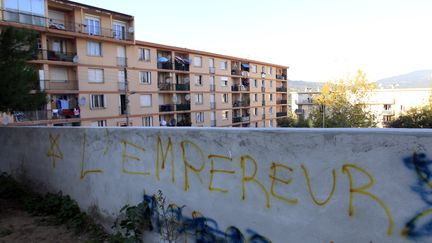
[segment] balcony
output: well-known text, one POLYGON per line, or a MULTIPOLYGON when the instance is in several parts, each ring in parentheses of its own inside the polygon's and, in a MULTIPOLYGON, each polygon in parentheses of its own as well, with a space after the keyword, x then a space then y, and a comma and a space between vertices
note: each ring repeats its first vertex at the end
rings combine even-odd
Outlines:
POLYGON ((210 109, 215 109, 216 107, 216 103, 214 102, 210 102, 210 109))
POLYGON ((242 116, 241 119, 242 122, 249 122, 250 120, 250 116, 246 115, 244 116, 242 116))
POLYGON ((231 71, 231 75, 240 76, 242 76, 242 71, 239 69, 232 69, 231 71))
POLYGON ((295 112, 297 115, 303 115, 305 113, 304 109, 296 109, 295 112))
POLYGON ((261 92, 266 92, 266 88, 265 87, 261 87, 261 92))
POLYGON ((282 100, 278 100, 277 99, 276 104, 287 104, 287 100, 281 99, 282 100))
POLYGON ((283 80, 287 80, 287 76, 283 74, 277 74, 276 77, 276 79, 283 80))
POLYGON ((35 59, 44 60, 57 61, 68 62, 72 62, 76 61, 76 56, 77 56, 75 52, 65 52, 49 50, 42 50, 40 48, 34 58, 35 59))
POLYGON ((173 63, 169 61, 165 62, 162 62, 158 61, 157 66, 158 69, 162 69, 171 70, 173 69, 173 63))
POLYGON ((188 84, 175 84, 175 87, 176 91, 189 91, 190 89, 190 85, 188 84))
POLYGON ((118 90, 121 91, 126 91, 126 86, 125 82, 118 82, 118 90))
POLYGON ((174 84, 168 83, 158 83, 158 87, 160 91, 172 91, 176 90, 173 88, 175 88, 174 84))
POLYGON ((209 67, 209 73, 211 74, 215 74, 215 68, 213 67, 209 67))
POLYGON ((210 91, 215 91, 215 85, 214 84, 210 84, 210 91))
POLYGON ((211 120, 210 123, 211 128, 212 127, 216 127, 216 120, 211 120))
POLYGON ((176 107, 176 111, 189 111, 190 109, 190 104, 177 104, 176 107))
POLYGON ((232 123, 238 123, 242 122, 242 117, 241 116, 239 117, 233 117, 232 119, 232 123))
POLYGON ((166 104, 164 105, 160 105, 159 107, 159 111, 162 112, 169 112, 174 111, 174 105, 166 104))
POLYGON ((235 107, 248 107, 250 105, 250 101, 248 100, 246 101, 235 101, 232 106, 235 107))
POLYGON ((287 116, 287 112, 277 112, 276 115, 276 117, 283 117, 287 116))
POLYGON ((31 14, 12 10, 1 10, 1 20, 7 22, 11 22, 25 24, 40 27, 44 27, 48 29, 59 30, 70 32, 87 34, 89 35, 105 37, 112 39, 134 41, 134 34, 132 33, 106 28, 102 28, 98 26, 86 26, 85 24, 68 21, 41 16, 31 14))
POLYGON ((395 115, 395 111, 393 110, 383 110, 382 113, 383 116, 394 116, 395 115))
POLYGON ((117 62, 117 66, 120 67, 126 67, 127 65, 127 58, 125 57, 118 57, 116 58, 117 62))
POLYGON ((175 70, 184 71, 189 71, 189 64, 179 63, 180 62, 175 62, 175 70))
POLYGON ((59 90, 78 90, 78 81, 76 80, 41 80, 36 84, 38 84, 38 88, 43 91, 46 90, 46 91, 59 90))
POLYGON ((287 88, 285 87, 277 87, 276 90, 276 92, 287 92, 287 88))

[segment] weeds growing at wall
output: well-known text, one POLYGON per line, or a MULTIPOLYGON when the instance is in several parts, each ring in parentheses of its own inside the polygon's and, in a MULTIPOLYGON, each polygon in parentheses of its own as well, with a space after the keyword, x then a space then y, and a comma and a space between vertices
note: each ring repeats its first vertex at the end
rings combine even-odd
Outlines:
MULTIPOLYGON (((120 237, 117 235, 111 235, 105 232, 100 225, 94 223, 94 221, 85 213, 80 211, 78 204, 68 196, 63 195, 62 192, 56 193, 49 193, 42 195, 36 193, 23 186, 16 181, 9 175, 5 173, 0 173, 0 199, 11 200, 33 216, 47 216, 42 219, 48 224, 57 225, 63 224, 77 233, 87 233, 90 237, 90 242, 125 242, 125 239, 120 237)), ((5 229, 0 229, 0 236, 4 236, 13 233, 5 229)))

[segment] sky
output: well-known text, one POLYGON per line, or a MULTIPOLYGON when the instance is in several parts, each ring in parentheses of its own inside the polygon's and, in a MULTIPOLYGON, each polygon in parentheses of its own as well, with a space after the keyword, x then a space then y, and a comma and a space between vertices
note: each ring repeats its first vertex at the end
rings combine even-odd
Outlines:
POLYGON ((361 69, 365 72, 370 80, 376 80, 423 69, 432 69, 432 0, 426 0, 122 0, 74 0, 83 3, 135 16, 135 31, 137 40, 152 42, 234 56, 289 66, 288 75, 290 80, 318 81, 323 82, 344 77, 361 69))

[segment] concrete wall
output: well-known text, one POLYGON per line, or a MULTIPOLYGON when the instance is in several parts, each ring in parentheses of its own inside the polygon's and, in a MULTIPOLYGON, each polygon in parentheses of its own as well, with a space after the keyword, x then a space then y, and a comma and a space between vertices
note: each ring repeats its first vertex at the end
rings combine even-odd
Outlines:
MULTIPOLYGON (((123 129, 73 128, 4 128, 0 130, 0 170, 18 175, 22 173, 42 188, 55 192, 60 190, 77 200, 82 208, 88 210, 96 208, 106 221, 113 220, 123 205, 141 202, 144 194, 151 195, 160 189, 170 202, 185 206, 182 211, 184 220, 197 223, 192 215, 201 215, 205 217, 210 234, 235 241, 240 234, 246 239, 265 239, 278 242, 430 242, 432 238, 432 159, 432 130, 408 130, 340 129, 332 130, 310 129, 213 129, 127 128, 123 129)), ((195 224, 189 228, 189 234, 197 229, 195 224)))

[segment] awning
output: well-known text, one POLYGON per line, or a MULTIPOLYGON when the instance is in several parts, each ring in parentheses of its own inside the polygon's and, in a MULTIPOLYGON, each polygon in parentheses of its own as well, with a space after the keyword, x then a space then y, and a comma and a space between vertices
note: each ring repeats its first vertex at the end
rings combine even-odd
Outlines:
POLYGON ((181 64, 185 64, 184 60, 180 57, 179 56, 175 56, 175 61, 181 64))
POLYGON ((249 64, 245 63, 243 63, 241 64, 243 68, 247 68, 248 69, 249 68, 249 64))

